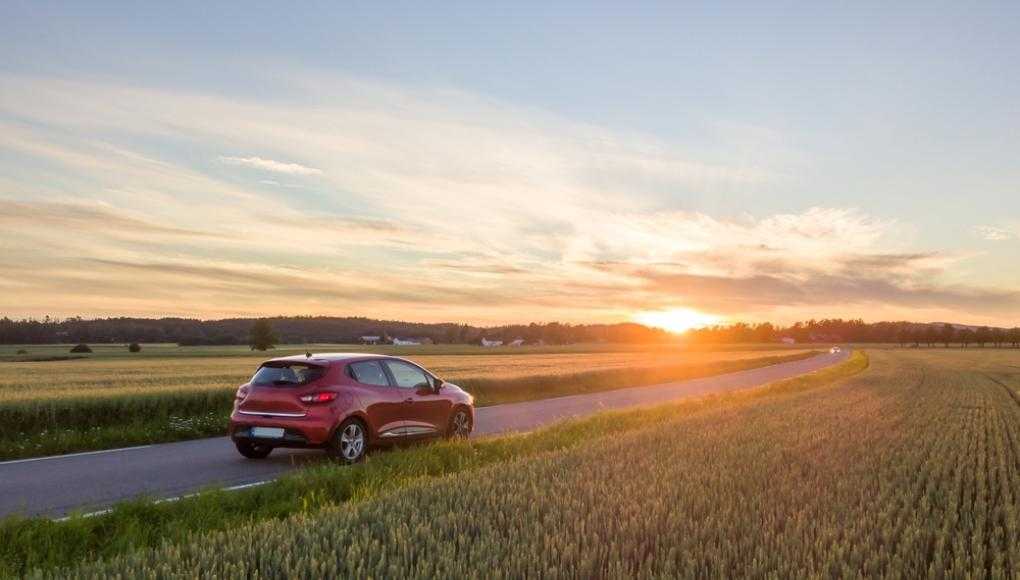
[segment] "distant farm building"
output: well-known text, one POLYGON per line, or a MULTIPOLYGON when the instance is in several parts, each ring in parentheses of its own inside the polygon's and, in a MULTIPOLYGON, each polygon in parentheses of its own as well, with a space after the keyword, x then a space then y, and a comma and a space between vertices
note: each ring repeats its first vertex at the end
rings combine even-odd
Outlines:
POLYGON ((785 344, 795 344, 796 340, 794 338, 790 337, 781 337, 779 341, 785 344))
POLYGON ((420 345, 421 343, 420 341, 413 339, 406 339, 394 338, 392 342, 393 346, 405 346, 420 345))
POLYGON ((503 340, 490 340, 483 338, 481 340, 481 345, 484 347, 498 347, 503 345, 503 340))
POLYGON ((518 338, 508 343, 508 346, 514 347, 518 347, 523 346, 525 341, 521 338, 518 338))
POLYGON ((382 336, 362 336, 358 339, 362 344, 375 345, 379 344, 382 340, 382 336))

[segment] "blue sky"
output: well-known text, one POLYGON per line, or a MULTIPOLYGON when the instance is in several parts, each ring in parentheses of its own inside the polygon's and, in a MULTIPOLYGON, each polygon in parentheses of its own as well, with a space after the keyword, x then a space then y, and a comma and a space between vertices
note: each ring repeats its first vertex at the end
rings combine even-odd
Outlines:
POLYGON ((423 3, 166 4, 6 2, 0 11, 0 196, 12 208, 0 222, 7 282, 0 282, 0 310, 15 315, 121 314, 202 316, 311 313, 483 322, 628 319, 645 310, 694 309, 728 319, 781 320, 822 315, 1018 323, 1020 276, 1011 264, 1020 246, 1018 72, 1017 7, 1006 4, 910 3, 665 4, 423 3), (25 266, 39 260, 55 265, 51 273, 25 266))

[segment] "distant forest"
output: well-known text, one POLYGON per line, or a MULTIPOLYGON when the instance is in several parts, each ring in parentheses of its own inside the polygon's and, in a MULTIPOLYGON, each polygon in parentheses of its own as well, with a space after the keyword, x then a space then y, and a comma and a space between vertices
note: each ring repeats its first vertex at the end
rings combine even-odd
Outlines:
POLYGON ((785 339, 800 342, 895 343, 903 346, 928 346, 956 344, 965 347, 971 344, 1019 347, 1020 343, 1020 328, 982 327, 938 322, 932 323, 917 323, 904 321, 867 323, 860 319, 822 319, 796 323, 786 327, 780 327, 767 323, 753 325, 742 323, 704 328, 688 331, 683 338, 694 342, 716 343, 773 342, 785 339))
MULTIPOLYGON (((576 325, 553 323, 483 327, 452 323, 422 323, 377 320, 359 317, 276 317, 268 319, 281 344, 320 343, 356 343, 364 336, 379 336, 384 342, 397 338, 449 344, 477 344, 483 339, 508 342, 523 338, 525 343, 564 344, 591 342, 636 343, 686 342, 715 343, 819 342, 893 343, 918 346, 986 344, 1019 346, 1020 328, 979 327, 939 323, 888 322, 866 323, 862 320, 825 319, 800 322, 787 326, 742 323, 698 329, 679 335, 633 323, 576 325)), ((0 317, 0 344, 171 342, 183 345, 247 345, 254 318, 204 320, 177 318, 105 318, 33 319, 15 320, 0 317)))
MULTIPOLYGON (((486 328, 454 323, 421 323, 379 320, 357 317, 276 317, 268 319, 281 344, 322 343, 357 343, 365 336, 377 336, 384 342, 397 338, 452 344, 480 343, 481 339, 511 341, 522 338, 526 343, 565 344, 588 342, 641 343, 670 341, 676 338, 664 331, 632 323, 576 325, 554 323, 503 326, 486 328)), ((87 319, 78 317, 61 320, 49 319, 12 320, 4 316, 0 321, 0 344, 168 342, 184 345, 231 345, 248 344, 250 331, 256 319, 246 318, 204 320, 177 318, 117 318, 87 319)))

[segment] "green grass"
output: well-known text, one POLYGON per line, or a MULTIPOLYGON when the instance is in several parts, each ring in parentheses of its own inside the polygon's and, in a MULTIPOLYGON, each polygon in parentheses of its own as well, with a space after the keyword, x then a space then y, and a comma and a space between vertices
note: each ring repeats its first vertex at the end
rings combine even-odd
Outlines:
POLYGON ((718 401, 695 412, 676 412, 625 431, 455 474, 412 482, 363 500, 210 533, 58 572, 61 577, 247 577, 272 578, 367 577, 619 578, 730 577, 793 578, 1011 578, 1020 570, 1020 468, 1016 447, 1020 437, 1020 408, 1000 374, 1016 377, 1020 353, 871 351, 868 371, 831 384, 808 388, 809 378, 775 392, 759 391, 753 399, 718 401))
MULTIPOLYGON (((0 523, 0 573, 16 577, 33 568, 49 569, 128 553, 142 548, 199 541, 201 534, 217 530, 244 530, 259 522, 315 514, 339 505, 356 505, 427 480, 471 472, 497 464, 521 461, 582 446, 592 441, 607 438, 723 408, 751 404, 760 399, 782 398, 825 385, 862 371, 869 363, 864 355, 856 352, 850 361, 815 373, 762 388, 633 411, 611 412, 564 423, 526 434, 433 444, 371 455, 365 463, 351 467, 325 465, 290 474, 268 485, 238 492, 211 491, 173 503, 130 502, 118 505, 111 514, 59 522, 42 519, 10 518, 0 523)), ((452 480, 444 480, 451 489, 457 489, 452 480)))
MULTIPOLYGON (((22 371, 0 381, 0 460, 190 439, 224 434, 235 391, 251 368, 246 361, 228 357, 217 359, 178 359, 156 366, 144 361, 12 363, 11 369, 22 371)), ((736 371, 804 358, 814 353, 804 352, 746 358, 763 352, 716 354, 689 355, 686 362, 671 362, 653 356, 640 359, 651 366, 635 368, 606 368, 598 371, 520 377, 515 374, 533 368, 549 369, 549 361, 561 368, 596 366, 611 358, 613 364, 625 364, 638 354, 565 355, 561 356, 524 355, 510 359, 489 376, 456 378, 456 382, 475 395, 478 406, 651 384, 736 371)), ((448 365, 454 375, 464 357, 440 356, 429 358, 441 366, 448 365)), ((487 357, 466 357, 495 366, 487 357)), ((484 365, 471 365, 472 372, 484 372, 484 365)))

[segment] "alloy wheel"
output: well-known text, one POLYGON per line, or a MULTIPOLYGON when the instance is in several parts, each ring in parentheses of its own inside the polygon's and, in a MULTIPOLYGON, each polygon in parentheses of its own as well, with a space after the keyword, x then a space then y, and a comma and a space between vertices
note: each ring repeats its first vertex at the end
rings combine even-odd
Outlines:
POLYGON ((453 437, 462 438, 468 437, 471 431, 471 422, 467 412, 463 410, 459 410, 454 416, 452 422, 452 433, 453 437))
POLYGON ((340 454, 347 461, 352 462, 356 460, 362 455, 365 445, 365 434, 363 429, 359 423, 351 423, 344 428, 340 435, 340 454))

